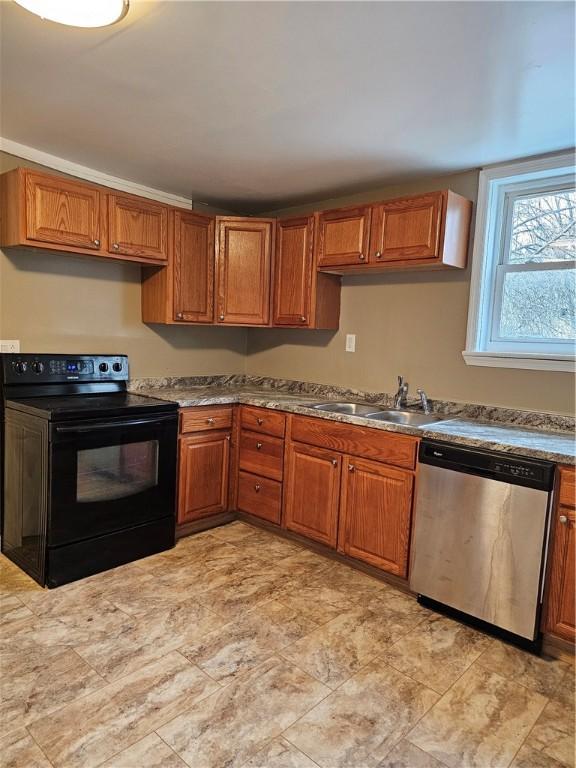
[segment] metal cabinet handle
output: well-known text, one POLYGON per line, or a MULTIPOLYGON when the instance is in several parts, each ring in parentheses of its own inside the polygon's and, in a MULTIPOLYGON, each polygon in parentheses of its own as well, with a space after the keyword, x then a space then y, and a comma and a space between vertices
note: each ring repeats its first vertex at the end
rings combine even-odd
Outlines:
POLYGON ((255 484, 254 489, 257 494, 260 491, 261 487, 259 484, 255 484))
POLYGON ((568 522, 568 517, 565 515, 560 515, 559 518, 559 522, 562 524, 567 524, 568 522))
POLYGON ((360 253, 359 255, 359 259, 361 260, 365 260, 365 255, 364 253, 360 253))
POLYGON ((258 425, 262 425, 264 422, 264 420, 262 418, 258 417, 257 419, 257 423, 258 425))
POLYGON ((207 423, 210 424, 214 424, 215 422, 214 418, 210 417, 208 418, 207 419, 207 423))
POLYGON ((220 314, 219 316, 219 320, 222 321, 224 321, 225 317, 224 314, 220 314))
POLYGON ((114 243, 113 242, 112 247, 114 250, 119 250, 120 247, 118 243, 114 243))
POLYGON ((348 471, 350 472, 354 472, 355 470, 355 466, 350 464, 348 466, 348 471))
POLYGON ((302 315, 301 317, 300 315, 300 322, 305 323, 307 320, 306 316, 302 315))
POLYGON ((262 447, 262 443, 261 442, 257 442, 256 445, 256 447, 259 451, 262 447))
POLYGON ((380 259, 382 256, 381 251, 376 251, 375 256, 376 259, 380 259))
POLYGON ((231 437, 230 435, 226 435, 226 440, 230 442, 231 441, 231 437))
POLYGON ((100 240, 98 239, 94 239, 93 242, 94 245, 96 246, 100 246, 100 240))
POLYGON ((334 467, 338 466, 338 462, 337 459, 332 459, 331 462, 334 467))

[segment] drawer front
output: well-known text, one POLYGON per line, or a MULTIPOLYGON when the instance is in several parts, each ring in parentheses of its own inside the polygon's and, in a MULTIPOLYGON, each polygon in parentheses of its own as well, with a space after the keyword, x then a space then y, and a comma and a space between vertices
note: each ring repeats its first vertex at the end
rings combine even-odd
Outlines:
POLYGON ((567 467, 562 467, 560 470, 560 503, 573 508, 576 506, 576 488, 575 469, 567 467))
POLYGON ((284 443, 282 439, 272 437, 253 432, 242 430, 240 438, 240 454, 239 463, 240 469, 255 474, 279 481, 283 479, 283 463, 284 443))
POLYGON ((185 409, 180 412, 180 429, 181 433, 187 433, 231 428, 232 424, 232 407, 227 408, 195 408, 185 409))
POLYGON ((238 492, 238 501, 237 506, 239 510, 276 524, 280 524, 282 487, 282 483, 267 478, 241 471, 239 475, 238 492))
POLYGON ((265 433, 276 437, 283 438, 285 434, 285 425, 286 419, 285 414, 268 409, 244 406, 241 408, 241 425, 243 429, 265 433))
POLYGON ((416 465, 418 439, 354 425, 344 424, 323 419, 297 416, 292 419, 291 440, 331 449, 339 452, 376 460, 391 465, 413 470, 416 465))

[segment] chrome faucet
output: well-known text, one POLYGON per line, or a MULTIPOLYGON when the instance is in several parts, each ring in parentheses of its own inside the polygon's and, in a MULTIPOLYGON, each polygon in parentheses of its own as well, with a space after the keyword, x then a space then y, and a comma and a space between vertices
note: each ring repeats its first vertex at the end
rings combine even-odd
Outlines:
POLYGON ((422 409, 425 414, 431 414, 432 410, 425 392, 423 389, 416 389, 419 396, 422 409))
POLYGON ((407 407, 407 398, 409 386, 408 382, 405 382, 403 376, 399 375, 398 378, 398 389, 394 397, 394 408, 400 410, 407 407))

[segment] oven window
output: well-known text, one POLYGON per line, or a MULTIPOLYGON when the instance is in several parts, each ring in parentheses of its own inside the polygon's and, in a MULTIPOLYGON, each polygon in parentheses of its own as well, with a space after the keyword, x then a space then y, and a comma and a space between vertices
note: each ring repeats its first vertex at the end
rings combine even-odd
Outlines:
POLYGON ((117 445, 78 451, 77 460, 77 502, 89 503, 113 500, 135 495, 158 485, 158 440, 149 441, 117 445))

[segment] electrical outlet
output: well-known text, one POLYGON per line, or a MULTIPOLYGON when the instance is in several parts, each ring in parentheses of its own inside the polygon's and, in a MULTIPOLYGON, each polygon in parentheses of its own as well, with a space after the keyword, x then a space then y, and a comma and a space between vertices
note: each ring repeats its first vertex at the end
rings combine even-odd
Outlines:
POLYGON ((356 339, 356 335, 354 334, 347 334, 346 337, 346 341, 345 350, 348 352, 355 352, 356 339))
POLYGON ((20 353, 20 344, 19 340, 0 340, 0 353, 20 353))

